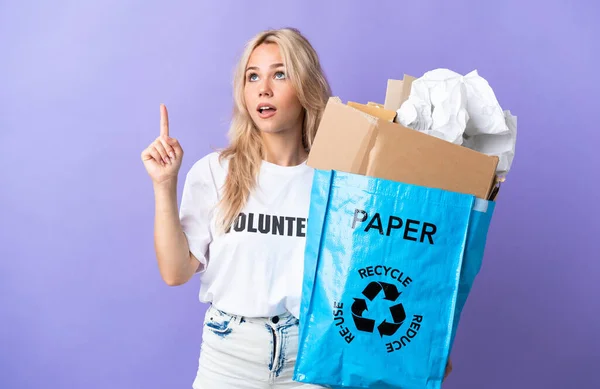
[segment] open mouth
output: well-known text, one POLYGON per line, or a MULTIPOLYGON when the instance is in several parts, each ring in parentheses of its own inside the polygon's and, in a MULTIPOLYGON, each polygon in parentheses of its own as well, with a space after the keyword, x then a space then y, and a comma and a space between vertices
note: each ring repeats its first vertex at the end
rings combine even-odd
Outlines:
POLYGON ((277 109, 273 106, 268 104, 260 104, 257 108, 258 113, 261 118, 265 118, 270 117, 274 115, 277 109))

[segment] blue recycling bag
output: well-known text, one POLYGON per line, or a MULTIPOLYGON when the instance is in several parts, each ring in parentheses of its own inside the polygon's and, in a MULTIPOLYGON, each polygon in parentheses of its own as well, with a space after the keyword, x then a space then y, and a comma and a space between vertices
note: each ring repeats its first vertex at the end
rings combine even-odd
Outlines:
POLYGON ((293 380, 335 388, 382 388, 421 389, 440 388, 448 356, 451 350, 461 312, 481 264, 488 228, 495 204, 469 195, 336 171, 316 170, 314 176, 307 229, 303 288, 300 312, 299 348, 293 380))

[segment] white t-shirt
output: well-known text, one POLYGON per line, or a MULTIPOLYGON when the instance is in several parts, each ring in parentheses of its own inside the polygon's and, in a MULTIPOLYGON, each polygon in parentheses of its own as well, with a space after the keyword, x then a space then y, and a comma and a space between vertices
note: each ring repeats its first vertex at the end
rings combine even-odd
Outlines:
POLYGON ((251 193, 247 204, 228 233, 222 233, 217 227, 217 203, 220 199, 227 174, 228 161, 219 162, 219 153, 211 153, 194 164, 186 176, 180 208, 180 221, 189 243, 190 250, 201 263, 199 300, 212 303, 215 307, 228 313, 250 317, 266 317, 282 314, 288 311, 298 318, 302 281, 306 228, 314 170, 305 163, 296 166, 286 167, 263 161, 255 190, 251 193))

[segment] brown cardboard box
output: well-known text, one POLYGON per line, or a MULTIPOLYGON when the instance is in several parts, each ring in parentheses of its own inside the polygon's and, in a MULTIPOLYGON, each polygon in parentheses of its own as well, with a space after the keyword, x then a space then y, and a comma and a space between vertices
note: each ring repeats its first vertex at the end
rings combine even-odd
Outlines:
POLYGON ((367 105, 361 104, 354 102, 348 102, 347 105, 357 109, 368 114, 382 119, 386 121, 393 122, 396 116, 396 112, 394 111, 371 105, 367 105))
POLYGON ((407 100, 411 90, 412 83, 416 78, 405 74, 403 80, 399 80, 389 79, 387 87, 384 108, 389 110, 396 111, 399 109, 403 102, 407 100))
MULTIPOLYGON (((491 194, 495 194, 497 157, 485 155, 469 149, 402 126, 389 120, 389 107, 399 106, 401 97, 395 98, 392 92, 388 86, 385 109, 352 103, 353 106, 343 104, 336 96, 329 99, 307 161, 308 165, 314 168, 326 170, 336 170, 469 194, 485 199, 491 198, 491 194)), ((408 93, 402 89, 399 94, 407 97, 408 93)), ((404 79, 404 87, 412 82, 404 79)))

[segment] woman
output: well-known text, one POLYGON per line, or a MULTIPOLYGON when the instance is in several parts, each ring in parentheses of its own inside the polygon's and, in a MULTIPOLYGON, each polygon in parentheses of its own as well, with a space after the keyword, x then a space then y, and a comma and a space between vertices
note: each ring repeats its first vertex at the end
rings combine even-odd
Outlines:
POLYGON ((155 195, 155 249, 162 278, 168 285, 181 285, 200 272, 200 301, 211 304, 205 316, 198 372, 192 387, 197 389, 256 388, 308 388, 317 386, 296 383, 292 379, 298 344, 298 319, 303 267, 304 240, 313 172, 305 163, 323 111, 331 92, 317 55, 310 43, 295 28, 262 32, 248 43, 234 75, 234 108, 229 147, 218 153, 211 153, 195 163, 186 176, 179 213, 177 207, 177 177, 184 152, 177 140, 170 137, 166 107, 161 105, 161 135, 142 152, 142 160, 153 182, 155 195))
POLYGON ((168 285, 184 284, 196 273, 201 273, 200 301, 212 304, 206 314, 198 372, 193 388, 282 388, 311 387, 292 381, 298 336, 298 312, 302 278, 304 238, 312 180, 312 169, 305 164, 322 112, 331 93, 316 53, 307 40, 295 29, 262 32, 248 43, 235 74, 234 83, 235 106, 230 133, 231 145, 220 153, 212 153, 196 162, 187 174, 178 216, 176 185, 183 152, 176 139, 170 137, 166 108, 161 105, 161 134, 141 155, 154 186, 156 206, 155 231, 155 247, 161 276, 168 285))

